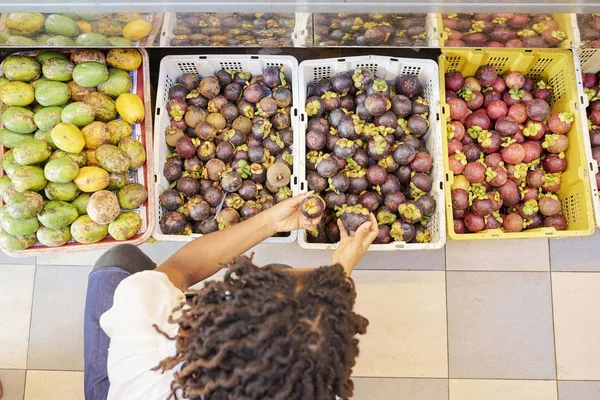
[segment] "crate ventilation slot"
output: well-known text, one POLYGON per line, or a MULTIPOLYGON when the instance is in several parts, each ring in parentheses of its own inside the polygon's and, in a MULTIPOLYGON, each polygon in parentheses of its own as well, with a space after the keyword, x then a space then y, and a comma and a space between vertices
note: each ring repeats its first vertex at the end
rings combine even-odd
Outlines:
POLYGON ((171 77, 167 75, 165 80, 166 86, 164 92, 163 100, 165 103, 166 104, 169 100, 169 91, 174 82, 173 81, 171 77))
POLYGON ((493 67, 499 75, 503 72, 507 62, 508 62, 508 58, 504 57, 490 57, 488 61, 488 65, 493 67))
POLYGON ((526 76, 532 78, 537 78, 544 73, 553 60, 550 58, 539 58, 533 66, 527 73, 526 76))
POLYGON ((178 66, 181 72, 184 73, 198 73, 195 63, 178 63, 178 66))
POLYGON ((562 200, 562 206, 563 212, 568 224, 572 224, 581 221, 582 217, 581 210, 582 206, 580 202, 579 194, 574 194, 568 196, 562 200))
POLYGON ((274 66, 279 67, 283 64, 280 63, 272 62, 267 62, 266 65, 269 66, 274 66))
POLYGON ((235 72, 241 71, 243 70, 241 62, 231 61, 222 61, 218 64, 220 64, 221 68, 235 72))
POLYGON ((316 83, 319 79, 324 78, 329 78, 331 75, 331 67, 329 66, 319 66, 314 68, 313 73, 313 79, 316 83))
POLYGON ((419 75, 420 71, 421 71, 421 67, 417 66, 403 66, 402 71, 401 69, 400 75, 419 75))
POLYGON ((455 72, 459 65, 461 57, 457 56, 448 56, 446 57, 447 65, 447 71, 445 72, 455 72))
POLYGON ((552 88, 551 97, 551 102, 552 104, 561 99, 566 93, 564 71, 560 69, 551 79, 550 77, 549 83, 552 88))
POLYGON ((375 75, 377 75, 378 67, 378 65, 374 63, 360 63, 356 65, 356 68, 367 68, 371 70, 375 75))

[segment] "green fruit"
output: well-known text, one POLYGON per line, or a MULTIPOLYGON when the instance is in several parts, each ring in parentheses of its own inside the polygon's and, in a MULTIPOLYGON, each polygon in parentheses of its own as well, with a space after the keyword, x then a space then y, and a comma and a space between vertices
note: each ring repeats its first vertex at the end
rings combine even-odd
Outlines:
POLYGON ((95 87, 106 81, 109 77, 109 73, 105 65, 92 61, 85 61, 87 62, 82 62, 76 65, 73 71, 73 79, 79 86, 86 87, 95 87))
POLYGON ((49 159, 49 160, 53 160, 64 157, 67 157, 76 162, 80 168, 86 166, 87 162, 87 160, 84 154, 82 153, 70 153, 60 150, 58 150, 53 153, 49 159))
POLYGON ((120 189, 117 195, 119 202, 121 208, 131 210, 136 209, 145 202, 148 196, 147 190, 144 187, 144 186, 138 183, 132 183, 127 185, 120 189))
POLYGON ((9 106, 26 106, 32 103, 35 99, 35 92, 33 87, 29 84, 18 81, 12 81, 0 87, 0 101, 9 106))
POLYGON ((71 232, 72 236, 77 242, 85 244, 90 244, 98 242, 104 239, 108 233, 108 225, 100 225, 91 220, 89 216, 85 215, 81 215, 71 226, 71 232))
POLYGON ((45 28, 46 32, 50 34, 67 36, 72 37, 79 35, 79 29, 76 23, 71 19, 67 17, 58 14, 54 14, 47 17, 45 23, 45 28))
POLYGON ((84 33, 79 35, 76 39, 76 46, 81 47, 109 47, 111 46, 110 42, 106 36, 95 33, 84 33))
POLYGON ((13 148, 13 154, 16 162, 21 165, 31 165, 38 164, 48 159, 51 154, 51 148, 47 142, 34 139, 26 139, 13 148))
POLYGON ((108 225, 108 233, 116 240, 127 240, 131 238, 138 232, 142 225, 142 219, 137 213, 133 212, 126 212, 121 214, 113 221, 108 225))
POLYGON ((35 90, 40 83, 48 81, 48 79, 44 77, 41 77, 35 80, 36 81, 31 82, 31 85, 34 89, 35 90))
POLYGON ((38 78, 41 72, 41 66, 34 58, 26 56, 16 55, 9 55, 1 64, 4 74, 10 81, 17 81, 30 82, 38 78))
POLYGON ((105 14, 106 13, 77 13, 78 17, 83 20, 87 21, 91 21, 98 20, 104 18, 105 14))
POLYGON ((68 59, 68 58, 65 54, 54 51, 44 51, 35 56, 35 58, 42 66, 42 70, 43 72, 43 67, 46 61, 50 59, 56 58, 61 59, 68 59))
POLYGON ((51 133, 51 131, 45 131, 39 130, 34 134, 33 138, 37 140, 44 141, 48 143, 53 151, 57 150, 56 146, 52 140, 51 133))
POLYGON ((76 207, 79 214, 80 215, 87 215, 87 205, 92 194, 83 192, 77 196, 71 203, 72 204, 76 207))
POLYGON ((28 235, 33 233, 39 228, 39 224, 38 220, 35 216, 27 219, 20 219, 14 218, 6 213, 0 222, 0 224, 3 230, 12 235, 21 236, 28 235))
POLYGON ((110 42, 112 47, 134 47, 134 43, 131 41, 122 37, 110 37, 108 38, 110 42))
POLYGON ((37 236, 33 233, 29 235, 21 236, 17 236, 11 235, 6 232, 2 231, 0 234, 0 245, 2 248, 10 251, 23 250, 34 245, 37 241, 37 236))
POLYGON ((36 41, 30 38, 22 36, 17 35, 13 35, 9 37, 8 36, 6 43, 7 45, 14 46, 37 46, 38 44, 36 41))
POLYGON ((14 132, 21 133, 33 133, 37 128, 34 121, 34 113, 26 108, 10 106, 4 111, 1 118, 4 127, 9 129, 14 132))
POLYGON ((41 34, 37 36, 36 36, 35 40, 38 46, 44 46, 47 41, 51 36, 47 34, 41 34))
POLYGON ((60 106, 66 103, 70 98, 70 90, 67 84, 61 82, 51 81, 47 81, 39 84, 35 90, 35 98, 42 106, 60 106))
POLYGON ((7 175, 5 175, 0 177, 0 198, 3 198, 4 194, 10 186, 11 187, 12 187, 12 183, 10 179, 7 175))
POLYGON ((106 189, 109 190, 118 190, 122 188, 129 183, 129 176, 126 172, 122 174, 110 174, 110 182, 106 189))
POLYGON ((43 14, 39 13, 7 13, 6 16, 5 24, 11 33, 18 35, 29 35, 34 34, 40 30, 44 25, 45 18, 43 14))
POLYGON ((0 87, 1 87, 10 82, 6 77, 0 77, 0 87))
POLYGON ((77 188, 73 182, 62 183, 48 182, 44 190, 46 197, 50 200, 59 200, 68 202, 73 201, 77 197, 80 192, 77 188))
POLYGON ((109 96, 103 93, 93 92, 88 94, 84 97, 83 102, 91 106, 94 110, 95 115, 95 119, 102 122, 106 122, 111 121, 117 118, 117 113, 115 101, 109 96))
POLYGON ((0 207, 0 220, 2 220, 4 216, 8 214, 7 210, 7 206, 6 204, 0 207))
POLYGON ((51 107, 45 107, 36 112, 34 116, 34 121, 36 125, 40 130, 45 131, 51 131, 57 124, 61 122, 61 114, 64 109, 56 105, 51 107))
POLYGON ((81 128, 89 124, 94 121, 95 115, 94 109, 90 106, 82 102, 74 102, 69 104, 63 108, 60 117, 63 123, 71 123, 76 126, 81 128))
POLYGON ((44 169, 44 173, 47 180, 51 182, 60 183, 65 183, 70 182, 77 176, 79 172, 79 168, 78 164, 74 161, 67 157, 63 157, 50 161, 45 165, 44 169))
POLYGON ((72 39, 68 37, 60 35, 56 35, 58 36, 53 36, 46 41, 46 46, 51 47, 72 47, 76 45, 75 41, 72 39))
POLYGON ((16 193, 8 199, 6 207, 8 213, 11 217, 19 219, 26 219, 35 217, 42 209, 44 205, 44 200, 41 195, 35 192, 28 191, 21 193, 16 193))
POLYGON ((39 191, 45 188, 47 182, 45 178, 43 169, 37 166, 19 166, 14 172, 11 179, 15 190, 19 192, 32 191, 39 191))
POLYGON ((38 241, 42 244, 49 247, 57 247, 67 243, 71 240, 72 236, 71 237, 70 227, 59 228, 57 229, 48 228, 44 226, 41 226, 36 233, 38 241))
POLYGON ((98 85, 98 91, 106 94, 112 97, 118 97, 120 94, 129 92, 132 85, 131 81, 131 77, 128 72, 123 70, 114 68, 109 68, 109 75, 108 79, 104 82, 98 85))
POLYGON ((118 145, 118 148, 125 153, 128 157, 130 161, 130 166, 129 168, 134 170, 142 167, 146 160, 146 153, 144 148, 141 143, 137 140, 131 137, 126 137, 121 139, 118 145))
POLYGON ((72 223, 77 219, 78 215, 76 207, 71 204, 64 201, 49 201, 44 206, 42 212, 38 214, 38 218, 41 224, 49 228, 56 229, 65 227, 72 223))
POLYGON ((7 148, 13 148, 22 141, 26 139, 31 139, 35 136, 30 133, 19 133, 11 131, 5 128, 0 131, 0 144, 7 148))
POLYGON ((102 168, 112 173, 123 173, 129 170, 130 164, 129 158, 125 153, 115 146, 108 144, 104 144, 97 148, 95 155, 97 160, 102 168))
POLYGON ((4 154, 2 161, 2 168, 10 179, 12 179, 12 177, 16 169, 20 167, 20 165, 15 161, 13 152, 14 151, 10 150, 4 154))
POLYGON ((73 72, 74 66, 68 59, 60 58, 51 58, 46 60, 42 67, 43 74, 47 79, 55 81, 67 82, 71 80, 73 72))

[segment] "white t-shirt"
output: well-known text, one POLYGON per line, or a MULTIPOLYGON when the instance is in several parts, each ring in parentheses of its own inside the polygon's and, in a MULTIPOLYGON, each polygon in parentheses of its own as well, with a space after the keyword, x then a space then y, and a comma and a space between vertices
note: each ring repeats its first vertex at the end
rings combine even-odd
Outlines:
POLYGON ((171 392, 170 388, 174 372, 178 371, 179 367, 165 373, 151 370, 165 358, 176 354, 176 344, 157 332, 153 325, 155 324, 170 337, 175 337, 178 331, 178 324, 169 324, 168 319, 173 309, 185 300, 185 294, 173 285, 164 273, 153 271, 145 271, 134 274, 122 281, 115 290, 113 307, 101 316, 100 324, 105 333, 111 338, 108 356, 107 368, 110 385, 108 400, 160 400, 167 399, 171 392))

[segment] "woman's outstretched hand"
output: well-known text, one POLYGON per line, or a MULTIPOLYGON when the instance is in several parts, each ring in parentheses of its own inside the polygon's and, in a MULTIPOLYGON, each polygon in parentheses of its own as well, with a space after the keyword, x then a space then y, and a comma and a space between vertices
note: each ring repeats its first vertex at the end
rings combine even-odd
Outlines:
POLYGON ((266 211, 276 232, 287 232, 300 229, 305 229, 311 231, 316 229, 321 218, 308 218, 302 214, 299 208, 302 201, 313 194, 313 191, 293 197, 277 204, 266 211))
POLYGON ((339 245, 334 254, 332 260, 332 264, 341 264, 349 277, 352 271, 366 252, 371 244, 375 239, 379 231, 377 221, 374 215, 371 213, 368 221, 363 223, 354 234, 350 235, 340 219, 336 220, 340 231, 340 240, 339 245))

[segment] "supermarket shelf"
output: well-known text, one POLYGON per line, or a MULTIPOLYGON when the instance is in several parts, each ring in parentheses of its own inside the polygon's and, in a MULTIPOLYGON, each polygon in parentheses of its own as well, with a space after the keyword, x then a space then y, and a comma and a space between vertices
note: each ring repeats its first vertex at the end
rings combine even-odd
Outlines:
POLYGON ((561 13, 565 12, 584 13, 598 12, 600 5, 597 1, 581 0, 564 0, 560 1, 530 0, 526 1, 508 0, 498 2, 475 0, 451 0, 447 1, 423 0, 419 1, 383 0, 370 1, 367 8, 363 0, 306 0, 234 1, 208 1, 196 0, 192 1, 172 0, 130 0, 126 2, 119 0, 72 0, 54 1, 32 0, 8 0, 0 2, 0 12, 42 12, 46 13, 65 12, 176 12, 212 12, 216 11, 259 12, 401 12, 455 12, 467 9, 471 12, 528 12, 561 13))

